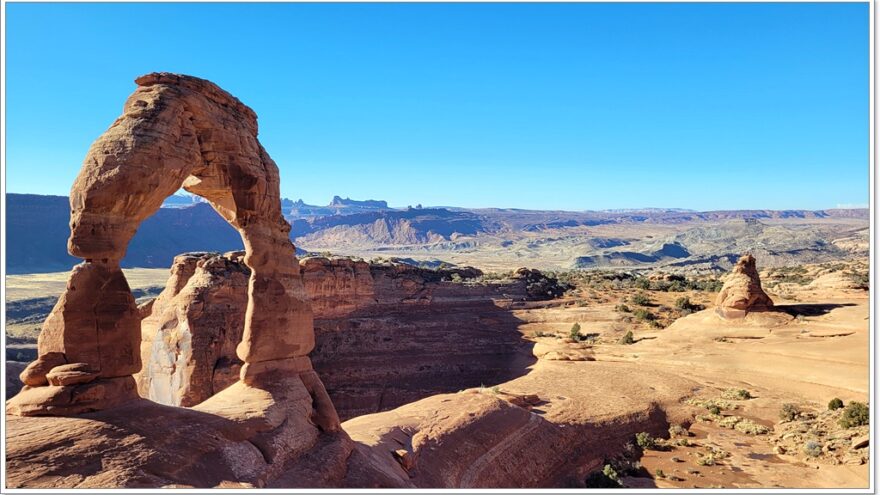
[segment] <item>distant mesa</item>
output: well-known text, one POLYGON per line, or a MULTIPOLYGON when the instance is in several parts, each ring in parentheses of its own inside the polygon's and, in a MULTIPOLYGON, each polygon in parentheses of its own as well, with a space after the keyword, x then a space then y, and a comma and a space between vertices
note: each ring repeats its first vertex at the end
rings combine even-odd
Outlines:
POLYGON ((752 312, 773 310, 774 303, 762 288, 754 257, 750 254, 746 254, 739 259, 727 277, 723 286, 716 300, 716 310, 721 317, 728 318, 741 318, 752 312))
POLYGON ((388 205, 386 201, 378 200, 366 200, 360 201, 347 198, 343 199, 335 195, 329 206, 332 207, 350 207, 369 208, 388 209, 388 205))
MULTIPOLYGON (((691 255, 685 247, 677 243, 664 243, 657 249, 647 253, 628 251, 616 251, 603 254, 588 256, 583 256, 576 258, 574 264, 574 268, 591 268, 611 266, 632 266, 686 258, 691 255)), ((610 239, 600 245, 616 246, 625 245, 625 241, 610 239)))

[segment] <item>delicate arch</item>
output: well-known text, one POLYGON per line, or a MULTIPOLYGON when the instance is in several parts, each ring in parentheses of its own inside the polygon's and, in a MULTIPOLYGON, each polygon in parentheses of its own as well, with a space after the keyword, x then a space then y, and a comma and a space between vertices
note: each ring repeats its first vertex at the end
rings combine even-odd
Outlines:
MULTIPOLYGON (((167 73, 155 73, 137 78, 138 88, 126 101, 123 113, 91 147, 70 193, 71 213, 68 252, 86 261, 73 269, 66 291, 47 320, 39 339, 39 359, 22 373, 22 380, 30 387, 87 385, 99 379, 115 385, 102 387, 109 396, 85 408, 73 398, 71 407, 55 407, 53 411, 75 413, 105 407, 131 396, 131 374, 139 370, 140 323, 134 300, 118 265, 141 222, 159 209, 163 201, 181 187, 206 199, 241 234, 246 252, 244 261, 251 269, 243 337, 236 352, 244 364, 241 377, 246 383, 259 386, 261 375, 278 370, 298 373, 327 416, 336 415, 306 355, 314 348, 313 316, 300 278, 294 247, 289 238, 290 227, 281 214, 279 170, 257 139, 257 114, 234 97, 207 80, 167 73), (75 365, 77 376, 62 383, 51 374, 57 367, 75 365)), ((39 414, 48 410, 38 402, 32 405, 39 414)))

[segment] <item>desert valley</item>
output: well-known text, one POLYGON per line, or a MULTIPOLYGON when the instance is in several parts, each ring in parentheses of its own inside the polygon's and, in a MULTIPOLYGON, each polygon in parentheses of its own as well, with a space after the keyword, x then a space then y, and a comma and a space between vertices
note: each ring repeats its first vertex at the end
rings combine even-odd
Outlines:
POLYGON ((384 201, 335 198, 325 207, 281 198, 279 170, 257 138, 256 114, 243 103, 206 79, 156 72, 140 77, 118 120, 92 145, 69 197, 7 194, 6 362, 6 486, 21 488, 195 487, 318 488, 864 488, 869 485, 870 443, 869 215, 867 209, 697 211, 661 208, 579 212, 410 206, 393 208, 384 201))

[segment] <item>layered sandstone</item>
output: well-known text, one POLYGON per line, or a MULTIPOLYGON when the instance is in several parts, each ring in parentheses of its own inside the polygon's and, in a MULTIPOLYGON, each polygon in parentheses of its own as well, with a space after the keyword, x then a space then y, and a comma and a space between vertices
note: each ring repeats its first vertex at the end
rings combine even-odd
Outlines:
POLYGON ((751 312, 771 310, 774 303, 762 288, 754 257, 748 253, 739 259, 725 279, 724 284, 716 300, 716 309, 719 315, 726 318, 740 318, 751 312))
POLYGON ((236 382, 243 364, 236 354, 236 346, 241 340, 244 325, 248 283, 250 271, 241 259, 242 253, 234 252, 221 255, 191 253, 175 257, 167 287, 161 294, 142 308, 144 318, 141 324, 142 339, 139 348, 144 366, 136 376, 139 391, 142 396, 163 404, 189 407, 200 403, 236 382))
MULTIPOLYGON (((523 340, 516 328, 519 321, 504 308, 510 301, 528 298, 525 281, 490 284, 468 283, 480 273, 472 269, 431 270, 398 263, 372 263, 344 258, 309 257, 300 261, 305 288, 314 309, 316 342, 312 360, 342 418, 386 410, 436 393, 453 391, 482 384, 495 384, 520 374, 533 360, 529 342, 523 340)), ((246 299, 246 282, 249 271, 234 252, 225 254, 193 253, 177 256, 164 292, 143 309, 141 357, 146 366, 136 375, 141 396, 166 405, 193 406, 233 384, 241 362, 233 350, 240 337, 246 299)))

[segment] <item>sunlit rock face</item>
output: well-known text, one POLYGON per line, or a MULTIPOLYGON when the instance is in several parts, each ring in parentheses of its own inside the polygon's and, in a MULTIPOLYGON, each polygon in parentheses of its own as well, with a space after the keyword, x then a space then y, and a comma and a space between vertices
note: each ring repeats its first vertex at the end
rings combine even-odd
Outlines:
POLYGON ((726 277, 725 282, 716 300, 716 310, 724 318, 741 318, 750 312, 765 311, 773 308, 773 302, 762 288, 756 265, 756 259, 748 253, 740 258, 726 277))

